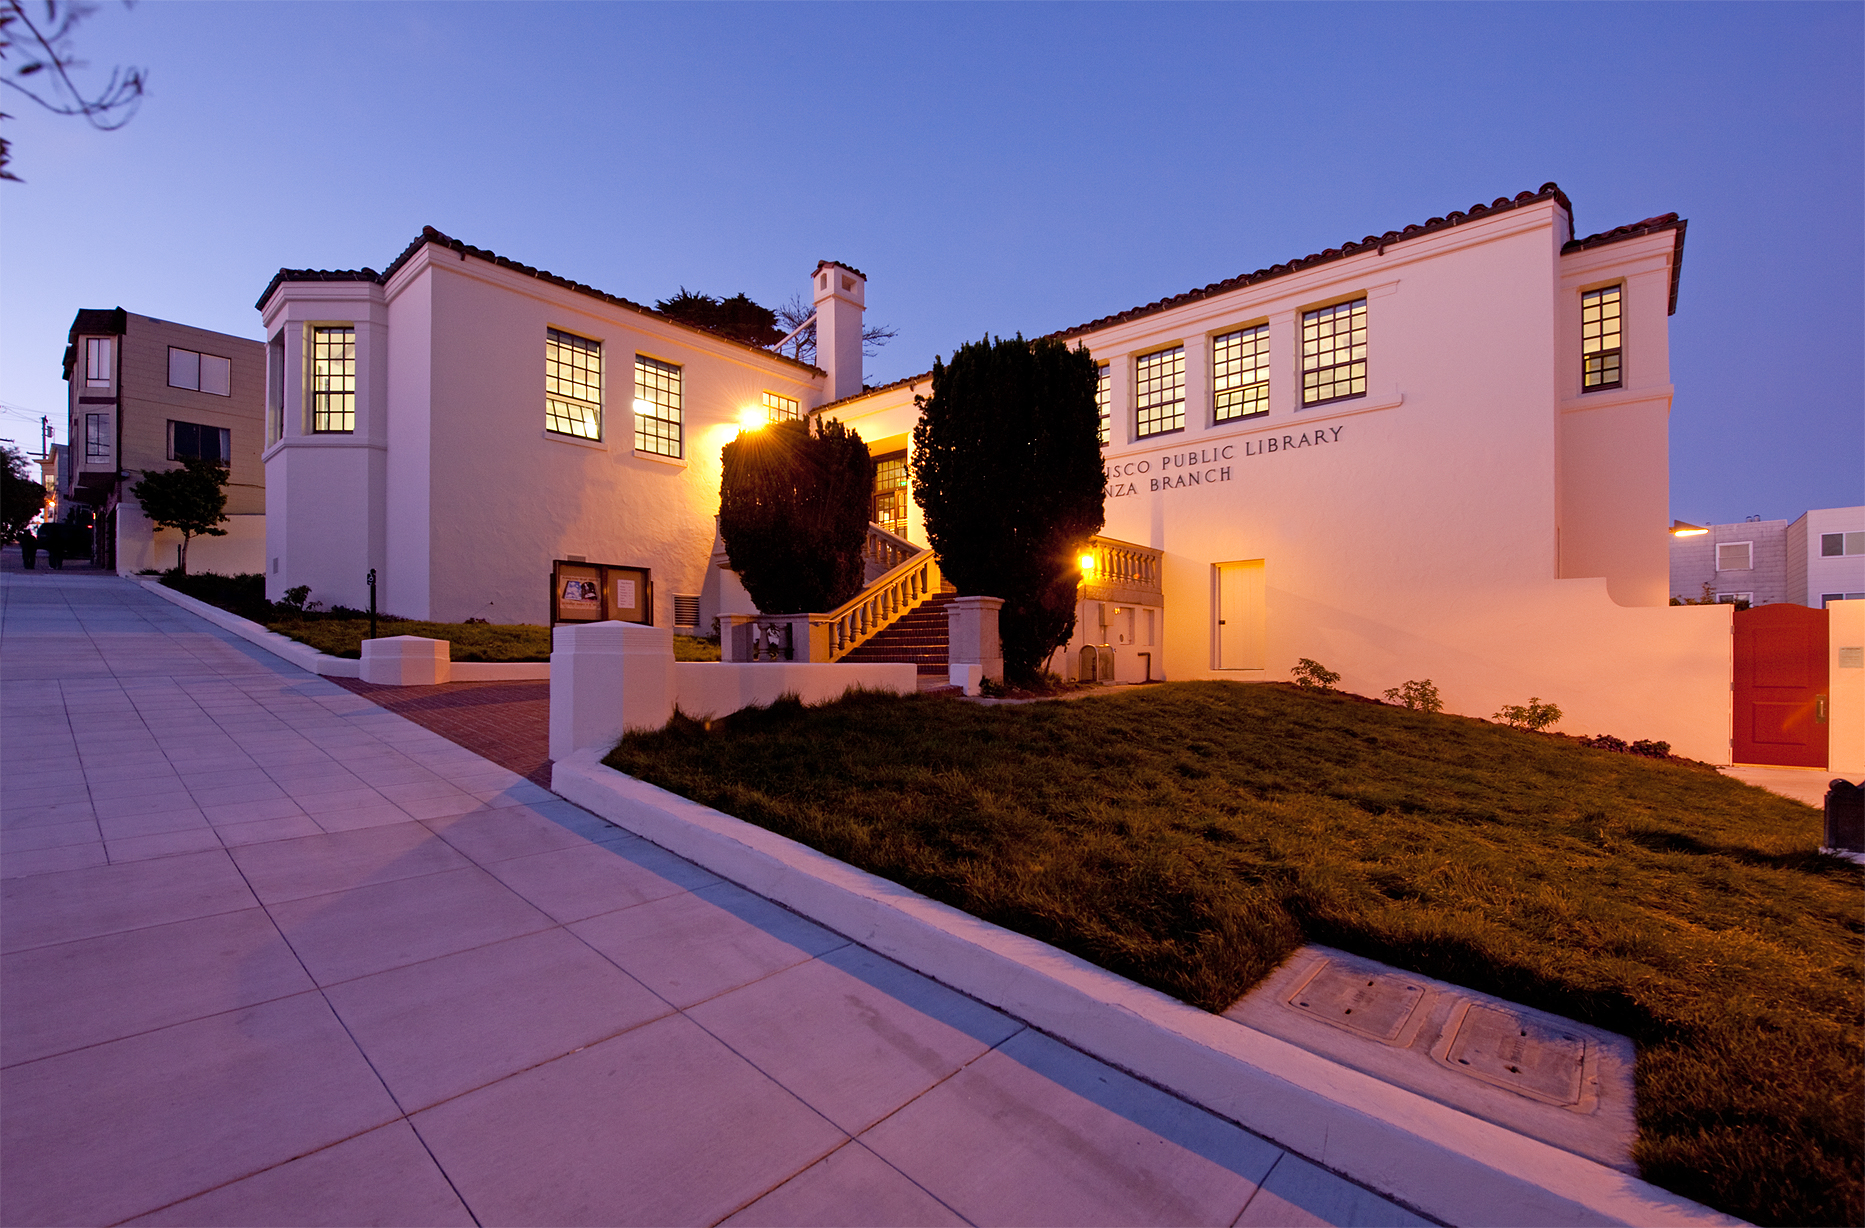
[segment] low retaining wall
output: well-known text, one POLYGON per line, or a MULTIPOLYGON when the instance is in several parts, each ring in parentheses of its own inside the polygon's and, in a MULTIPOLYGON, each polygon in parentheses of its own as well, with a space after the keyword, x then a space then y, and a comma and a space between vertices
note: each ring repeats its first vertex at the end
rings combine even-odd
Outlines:
POLYGON ((897 663, 867 664, 787 662, 674 662, 671 629, 614 621, 558 626, 553 633, 550 709, 550 755, 557 760, 586 747, 605 753, 629 730, 661 728, 676 708, 693 717, 720 717, 748 706, 765 704, 792 693, 808 704, 834 700, 854 687, 909 695, 918 689, 917 666, 897 663))
MULTIPOLYGON (((173 603, 307 671, 328 677, 361 678, 363 661, 355 659, 335 657, 210 604, 191 597, 144 576, 136 580, 145 590, 173 603)), ((548 662, 448 662, 448 681, 490 681, 547 680, 551 676, 548 662)))
POLYGON ((551 788, 575 804, 879 952, 1339 1173, 1446 1223, 1504 1225, 1729 1225, 1738 1221, 1616 1170, 1489 1123, 1119 977, 1045 943, 1008 931, 784 838, 605 767, 599 760, 605 749, 591 747, 554 763, 551 788))

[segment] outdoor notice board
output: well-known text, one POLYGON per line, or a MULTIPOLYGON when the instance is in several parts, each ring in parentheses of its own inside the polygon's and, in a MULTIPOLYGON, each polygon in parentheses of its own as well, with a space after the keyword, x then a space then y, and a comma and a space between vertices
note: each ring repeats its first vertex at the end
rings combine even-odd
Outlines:
POLYGON ((558 560, 553 563, 551 612, 553 625, 565 622, 627 621, 651 625, 653 620, 653 597, 651 571, 647 568, 558 560))

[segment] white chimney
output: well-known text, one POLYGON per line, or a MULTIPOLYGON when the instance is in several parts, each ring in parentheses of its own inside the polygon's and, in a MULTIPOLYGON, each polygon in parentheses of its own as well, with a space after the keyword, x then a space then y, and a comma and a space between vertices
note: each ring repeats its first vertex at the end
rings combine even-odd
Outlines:
POLYGON ((828 374, 828 400, 837 400, 858 394, 863 388, 862 328, 865 303, 865 276, 851 267, 823 260, 818 265, 812 278, 813 300, 816 316, 816 363, 828 374))

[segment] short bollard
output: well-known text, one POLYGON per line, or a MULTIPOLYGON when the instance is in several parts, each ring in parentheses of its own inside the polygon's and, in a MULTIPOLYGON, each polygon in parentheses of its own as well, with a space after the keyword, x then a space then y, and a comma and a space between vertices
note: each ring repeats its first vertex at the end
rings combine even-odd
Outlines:
POLYGON ((1830 782, 1824 801, 1824 848, 1865 854, 1865 787, 1842 779, 1835 779, 1830 782))

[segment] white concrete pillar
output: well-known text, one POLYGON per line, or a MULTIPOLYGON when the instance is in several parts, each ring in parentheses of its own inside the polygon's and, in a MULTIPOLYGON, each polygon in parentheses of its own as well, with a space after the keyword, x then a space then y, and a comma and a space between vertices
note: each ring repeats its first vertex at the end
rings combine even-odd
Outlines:
POLYGON ((825 261, 820 262, 812 277, 813 304, 816 312, 816 364, 828 374, 828 400, 837 400, 860 393, 863 386, 863 359, 861 337, 865 304, 865 276, 849 266, 825 261))
POLYGON ((1003 679, 1003 660, 999 628, 999 620, 1003 599, 984 596, 955 597, 947 606, 949 683, 964 688, 965 694, 977 694, 983 678, 1003 679))
POLYGON ((359 678, 364 682, 381 685, 433 685, 451 681, 450 641, 414 636, 394 636, 362 640, 359 678))
POLYGON ((576 750, 592 747, 610 748, 628 730, 662 728, 672 716, 675 694, 672 629, 609 620, 597 623, 561 625, 554 629, 551 663, 549 752, 553 760, 561 760, 576 750))

